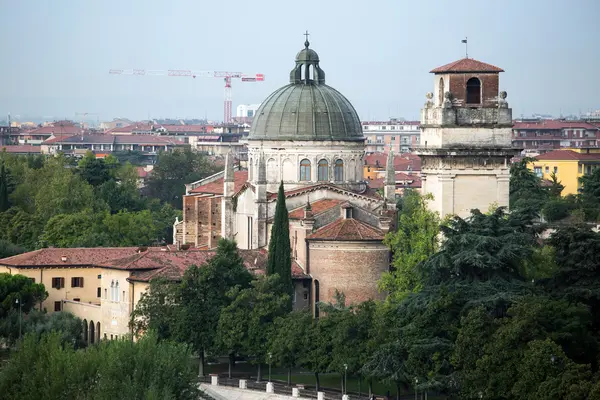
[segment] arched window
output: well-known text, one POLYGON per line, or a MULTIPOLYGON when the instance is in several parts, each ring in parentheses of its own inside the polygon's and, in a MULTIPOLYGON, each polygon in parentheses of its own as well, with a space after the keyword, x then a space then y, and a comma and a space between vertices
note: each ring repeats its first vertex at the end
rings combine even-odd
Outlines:
POLYGON ((120 296, 119 289, 119 283, 117 280, 115 287, 115 301, 120 301, 119 296, 120 296))
POLYGON ((100 330, 100 326, 101 328, 100 322, 97 322, 96 327, 96 342, 99 343, 100 341, 101 335, 100 330))
POLYGON ((443 105, 444 97, 444 89, 445 91, 444 84, 444 79, 442 78, 440 78, 438 90, 439 91, 438 96, 439 106, 443 105))
POLYGON ((481 81, 477 78, 473 77, 468 80, 466 85, 467 91, 466 104, 481 104, 481 81))
POLYGON ((321 159, 318 163, 318 181, 328 181, 328 176, 329 168, 328 161, 324 159, 321 159))
POLYGON ((86 319, 84 319, 82 323, 83 323, 83 330, 82 334, 84 342, 87 344, 88 342, 88 324, 86 319))
POLYGON ((111 286, 110 299, 111 301, 115 301, 115 285, 114 281, 115 280, 111 281, 111 286))
POLYGON ((335 161, 334 173, 335 177, 335 181, 339 182, 344 180, 343 179, 343 169, 344 165, 343 160, 339 159, 335 161))
POLYGON ((89 344, 94 344, 96 340, 95 329, 95 325, 92 319, 89 324, 89 344))
POLYGON ((307 159, 303 159, 300 163, 300 181, 310 181, 311 179, 311 162, 307 159))
POLYGON ((266 166, 266 172, 267 182, 274 183, 272 182, 277 182, 280 180, 278 179, 279 169, 275 159, 271 158, 267 161, 266 166))

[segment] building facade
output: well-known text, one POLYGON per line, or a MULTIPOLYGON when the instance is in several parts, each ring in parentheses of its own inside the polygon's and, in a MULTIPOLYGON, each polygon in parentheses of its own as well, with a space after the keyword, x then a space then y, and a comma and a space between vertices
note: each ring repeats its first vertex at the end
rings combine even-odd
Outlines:
POLYGON ((362 126, 366 141, 365 144, 365 150, 366 154, 393 151, 397 154, 410 152, 412 148, 419 144, 420 130, 418 121, 407 121, 395 119, 391 119, 388 121, 363 121, 362 126))
POLYGON ((584 121, 541 120, 539 121, 516 121, 513 126, 512 139, 513 147, 519 148, 523 149, 523 155, 530 156, 534 156, 555 150, 573 148, 600 148, 600 125, 584 121))
POLYGON ((563 186, 562 196, 578 194, 581 187, 579 180, 582 176, 592 174, 600 165, 600 149, 588 149, 575 148, 571 149, 557 150, 545 153, 538 156, 527 166, 540 178, 546 180, 552 180, 554 175, 563 186))
POLYGON ((422 192, 432 194, 434 199, 430 204, 431 209, 443 216, 453 214, 464 217, 469 215, 471 209, 487 210, 491 204, 508 207, 509 193, 509 172, 510 160, 516 153, 512 147, 512 112, 506 101, 506 92, 499 92, 499 74, 503 69, 472 59, 466 58, 432 70, 434 77, 434 91, 426 94, 427 100, 421 112, 421 131, 420 144, 416 153, 421 157, 422 192))

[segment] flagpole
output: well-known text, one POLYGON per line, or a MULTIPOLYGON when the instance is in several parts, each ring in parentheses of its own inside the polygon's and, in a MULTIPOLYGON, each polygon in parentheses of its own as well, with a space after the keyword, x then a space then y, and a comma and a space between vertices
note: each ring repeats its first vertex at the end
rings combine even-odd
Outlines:
POLYGON ((466 54, 466 58, 468 58, 468 39, 469 38, 465 37, 466 54))

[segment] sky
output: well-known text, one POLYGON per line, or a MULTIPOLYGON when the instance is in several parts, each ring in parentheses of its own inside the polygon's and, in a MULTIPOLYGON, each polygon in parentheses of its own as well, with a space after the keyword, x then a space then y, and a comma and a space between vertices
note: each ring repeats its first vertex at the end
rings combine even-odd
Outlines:
POLYGON ((465 57, 465 46, 460 41, 467 36, 469 57, 501 67, 500 90, 506 90, 514 117, 536 113, 566 115, 600 109, 600 23, 600 0, 513 0, 493 1, 447 0, 301 0, 210 1, 206 0, 0 0, 0 121, 10 112, 17 119, 29 116, 76 119, 75 113, 96 114, 101 121, 123 116, 137 120, 151 118, 223 118, 223 80, 211 78, 109 75, 108 70, 136 68, 154 70, 182 69, 228 71, 265 74, 265 82, 251 83, 233 80, 233 109, 239 104, 259 103, 273 91, 287 84, 296 53, 303 48, 305 30, 309 30, 311 47, 318 52, 329 85, 343 93, 353 104, 362 120, 383 120, 394 117, 416 120, 425 101, 425 93, 434 89, 431 69, 465 57))

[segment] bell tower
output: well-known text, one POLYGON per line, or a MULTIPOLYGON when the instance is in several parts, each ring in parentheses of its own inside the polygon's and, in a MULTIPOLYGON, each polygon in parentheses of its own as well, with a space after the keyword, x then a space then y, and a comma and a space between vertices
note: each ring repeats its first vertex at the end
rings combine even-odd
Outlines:
POLYGON ((463 217, 470 215, 470 210, 475 208, 485 211, 492 205, 508 207, 509 197, 510 160, 518 151, 511 145, 512 111, 506 102, 507 92, 499 92, 499 75, 503 70, 495 66, 469 58, 465 58, 430 71, 434 74, 434 91, 427 93, 427 100, 421 112, 421 129, 420 144, 416 150, 422 161, 422 181, 423 193, 431 193, 435 198, 430 204, 431 209, 440 213, 442 217, 453 214, 463 217))

